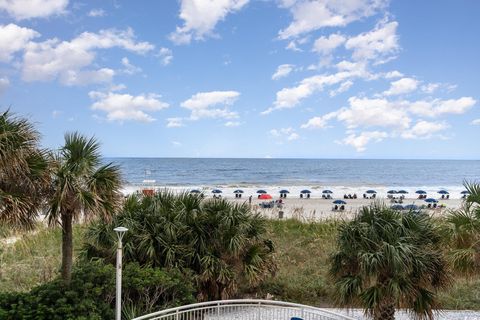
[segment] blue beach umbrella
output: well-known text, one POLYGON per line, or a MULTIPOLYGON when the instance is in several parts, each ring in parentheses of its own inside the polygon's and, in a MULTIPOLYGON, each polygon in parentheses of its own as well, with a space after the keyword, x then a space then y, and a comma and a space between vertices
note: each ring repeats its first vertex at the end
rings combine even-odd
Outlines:
POLYGON ((325 194, 332 194, 334 193, 330 190, 323 190, 322 193, 325 194))
POLYGON ((398 204, 394 205, 393 204, 390 208, 394 210, 404 210, 404 207, 402 205, 398 204))
POLYGON ((470 192, 466 190, 465 190, 461 192, 461 194, 466 195, 466 194, 470 194, 470 192))
POLYGON ((288 190, 284 189, 283 189, 278 192, 281 194, 286 194, 290 193, 288 190))
POLYGON ((267 194, 267 191, 260 189, 259 191, 258 189, 256 193, 261 194, 267 194))
POLYGON ((395 190, 390 190, 386 193, 391 194, 397 194, 397 191, 395 190))
POLYGON ((425 202, 430 203, 436 203, 439 201, 433 198, 428 198, 424 200, 425 202))
POLYGON ((445 190, 441 190, 436 193, 444 195, 449 194, 449 192, 445 190))
POLYGON ((427 192, 423 190, 418 190, 414 193, 419 194, 427 194, 427 192))
POLYGON ((201 193, 201 191, 197 189, 194 189, 190 191, 190 193, 194 193, 197 194, 201 193))
POLYGON ((410 205, 405 205, 404 208, 406 210, 415 211, 419 210, 419 207, 418 206, 413 204, 408 204, 410 205))
POLYGON ((213 191, 212 189, 212 193, 217 194, 222 193, 222 191, 218 189, 214 189, 213 191))
POLYGON ((368 190, 364 193, 369 194, 375 194, 378 193, 374 190, 368 190))
POLYGON ((396 193, 401 194, 408 194, 408 191, 404 190, 400 190, 396 193))
POLYGON ((305 189, 300 192, 300 193, 304 194, 308 194, 312 192, 311 191, 306 189, 305 189))
POLYGON ((243 190, 239 189, 236 190, 232 193, 237 194, 242 194, 245 192, 243 190))
POLYGON ((334 203, 332 204, 343 204, 343 205, 348 203, 342 200, 336 200, 332 202, 334 203))

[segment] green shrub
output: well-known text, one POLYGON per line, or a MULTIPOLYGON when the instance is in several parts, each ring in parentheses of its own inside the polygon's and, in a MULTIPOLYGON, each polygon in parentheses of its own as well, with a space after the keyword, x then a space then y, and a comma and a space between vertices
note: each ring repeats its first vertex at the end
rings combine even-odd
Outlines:
MULTIPOLYGON (((114 315, 115 279, 115 268, 111 265, 105 264, 101 261, 96 261, 83 264, 74 269, 70 285, 66 285, 62 280, 58 279, 37 287, 27 293, 0 293, 0 319, 13 320, 21 319, 26 320, 34 319, 38 320, 75 319, 81 320, 112 319, 114 315)), ((137 264, 127 264, 124 269, 123 282, 123 301, 125 308, 131 310, 133 304, 138 315, 158 310, 179 304, 189 303, 193 301, 193 286, 190 277, 173 270, 154 269, 149 267, 141 267, 137 264)))

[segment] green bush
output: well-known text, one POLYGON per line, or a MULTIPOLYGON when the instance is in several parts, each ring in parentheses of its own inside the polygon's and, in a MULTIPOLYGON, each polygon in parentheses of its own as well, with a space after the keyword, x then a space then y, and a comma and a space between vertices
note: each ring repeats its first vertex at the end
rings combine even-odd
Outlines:
MULTIPOLYGON (((0 293, 0 319, 12 320, 22 319, 27 320, 34 319, 38 320, 75 319, 81 320, 112 319, 114 315, 115 279, 115 269, 112 265, 104 264, 101 260, 84 264, 75 268, 70 285, 66 285, 62 280, 58 279, 37 287, 27 293, 0 293)), ((132 310, 133 305, 137 315, 154 311, 167 307, 185 303, 193 302, 193 285, 189 277, 173 270, 154 269, 149 267, 141 267, 137 264, 127 264, 124 269, 123 282, 123 295, 125 310, 132 310)))

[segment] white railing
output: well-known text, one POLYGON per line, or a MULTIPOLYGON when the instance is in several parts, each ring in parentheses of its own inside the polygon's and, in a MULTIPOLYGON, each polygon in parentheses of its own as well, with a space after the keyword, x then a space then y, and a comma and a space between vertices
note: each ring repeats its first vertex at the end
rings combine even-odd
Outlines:
POLYGON ((356 320, 353 318, 326 310, 304 305, 272 300, 260 300, 242 299, 240 300, 231 300, 213 301, 194 304, 168 309, 139 317, 132 320, 156 320, 160 319, 165 320, 222 320, 226 319, 239 320, 289 320, 293 319, 314 320, 356 320))

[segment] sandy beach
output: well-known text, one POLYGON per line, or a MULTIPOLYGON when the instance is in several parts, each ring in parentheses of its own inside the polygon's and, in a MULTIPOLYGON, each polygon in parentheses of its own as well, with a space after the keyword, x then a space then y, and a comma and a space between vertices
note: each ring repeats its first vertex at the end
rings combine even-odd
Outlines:
MULTIPOLYGON (((297 197, 288 197, 282 200, 282 204, 281 208, 277 207, 273 208, 261 208, 260 204, 270 200, 262 200, 252 197, 252 209, 263 214, 266 218, 279 218, 279 212, 283 210, 283 219, 293 218, 305 221, 316 221, 334 218, 335 219, 347 219, 352 218, 359 208, 370 204, 375 200, 367 199, 346 199, 345 211, 333 211, 333 199, 323 199, 319 198, 301 199, 297 197)), ((435 216, 440 216, 450 209, 455 209, 460 207, 462 203, 462 199, 451 199, 447 200, 439 200, 438 205, 444 205, 444 208, 428 209, 428 212, 435 216)), ((419 206, 427 204, 423 200, 407 198, 403 200, 403 205, 414 204, 419 206)), ((248 197, 238 199, 227 197, 236 202, 248 202, 248 197)), ((376 201, 382 201, 387 205, 391 205, 390 199, 382 198, 377 198, 376 201)), ((278 200, 278 197, 271 200, 278 200)))

